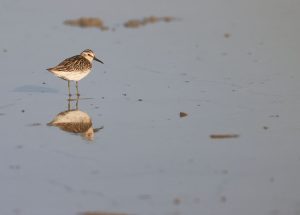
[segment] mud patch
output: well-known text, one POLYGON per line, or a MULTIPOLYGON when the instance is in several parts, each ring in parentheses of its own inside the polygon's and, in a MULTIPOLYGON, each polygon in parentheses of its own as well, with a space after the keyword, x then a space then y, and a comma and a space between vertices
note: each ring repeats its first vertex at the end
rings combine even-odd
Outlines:
POLYGON ((75 19, 65 20, 64 23, 66 25, 82 27, 82 28, 93 27, 101 29, 103 31, 110 29, 108 27, 104 25, 104 23, 100 18, 90 17, 82 17, 78 19, 75 19))
MULTIPOLYGON (((65 20, 63 23, 66 25, 79 27, 84 28, 90 28, 90 27, 94 28, 98 28, 102 30, 102 31, 106 31, 110 29, 114 32, 116 30, 115 27, 110 28, 104 24, 104 23, 101 18, 93 17, 81 17, 77 19, 73 19, 65 20)), ((124 27, 129 28, 138 28, 144 26, 148 24, 154 24, 160 22, 170 22, 175 20, 176 18, 169 16, 160 17, 154 16, 150 16, 142 19, 131 19, 127 21, 123 24, 124 27)))
POLYGON ((152 24, 160 22, 170 22, 175 20, 175 18, 173 17, 167 16, 163 17, 149 16, 151 17, 146 17, 142 19, 134 19, 128 20, 128 21, 124 23, 124 27, 129 28, 138 28, 144 26, 148 24, 152 24))

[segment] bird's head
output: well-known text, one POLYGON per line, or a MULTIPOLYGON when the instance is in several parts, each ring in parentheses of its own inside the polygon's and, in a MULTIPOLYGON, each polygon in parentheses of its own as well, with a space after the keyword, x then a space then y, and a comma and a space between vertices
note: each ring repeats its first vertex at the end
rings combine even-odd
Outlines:
POLYGON ((82 56, 91 62, 94 60, 95 60, 103 64, 104 63, 100 60, 96 58, 95 54, 92 50, 88 49, 84 50, 83 53, 82 51, 80 55, 82 56))

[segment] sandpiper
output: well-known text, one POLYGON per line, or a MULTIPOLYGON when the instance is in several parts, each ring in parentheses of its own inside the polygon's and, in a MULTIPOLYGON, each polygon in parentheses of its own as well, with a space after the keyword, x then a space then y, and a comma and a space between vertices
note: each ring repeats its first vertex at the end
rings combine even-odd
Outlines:
POLYGON ((89 49, 86 49, 78 55, 68 58, 63 61, 56 66, 52 68, 48 68, 47 70, 54 74, 56 76, 60 78, 68 81, 68 88, 69 96, 71 96, 70 89, 70 81, 75 81, 76 83, 76 88, 77 96, 79 96, 80 95, 78 89, 78 81, 80 80, 90 73, 92 66, 92 61, 95 60, 103 64, 102 60, 97 59, 93 51, 89 49))

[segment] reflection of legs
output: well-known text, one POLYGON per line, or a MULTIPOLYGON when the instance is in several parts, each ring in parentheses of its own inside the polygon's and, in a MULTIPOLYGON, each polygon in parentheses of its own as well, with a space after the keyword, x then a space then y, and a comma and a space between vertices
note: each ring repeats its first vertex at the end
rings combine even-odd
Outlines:
POLYGON ((70 88, 70 81, 68 79, 68 89, 69 97, 71 97, 70 88))
POLYGON ((80 95, 78 89, 78 81, 76 81, 76 85, 77 97, 81 96, 80 95))
POLYGON ((72 110, 71 109, 71 103, 70 105, 71 101, 71 96, 69 96, 68 103, 68 111, 72 110))
POLYGON ((76 110, 78 110, 79 102, 79 96, 75 97, 77 98, 72 99, 72 98, 70 95, 68 99, 67 98, 68 104, 68 111, 72 110, 72 103, 75 102, 77 103, 75 103, 76 107, 76 110))
POLYGON ((78 109, 79 95, 78 97, 77 95, 76 104, 76 110, 78 110, 78 109))

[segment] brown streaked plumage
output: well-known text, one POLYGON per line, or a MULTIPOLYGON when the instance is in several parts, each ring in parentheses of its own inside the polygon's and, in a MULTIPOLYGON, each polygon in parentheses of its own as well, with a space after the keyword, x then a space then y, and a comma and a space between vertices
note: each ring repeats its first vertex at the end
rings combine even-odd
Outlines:
POLYGON ((78 55, 68 58, 63 61, 56 66, 51 68, 46 69, 56 76, 64 80, 68 80, 68 86, 69 96, 71 96, 70 89, 70 81, 74 81, 76 82, 76 86, 77 96, 79 96, 78 87, 78 81, 80 80, 90 73, 92 66, 92 61, 95 60, 103 64, 102 60, 97 59, 93 51, 89 49, 86 49, 78 55))

